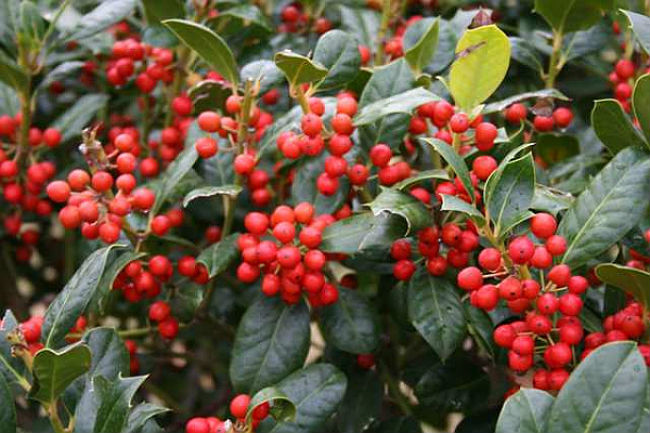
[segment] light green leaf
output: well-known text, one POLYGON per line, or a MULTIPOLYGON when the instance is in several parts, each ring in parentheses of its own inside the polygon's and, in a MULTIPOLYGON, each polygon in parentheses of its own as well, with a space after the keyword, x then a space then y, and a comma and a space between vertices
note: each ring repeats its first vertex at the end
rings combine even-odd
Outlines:
POLYGON ((28 78, 25 72, 24 72, 11 60, 2 54, 0 57, 0 80, 12 88, 20 92, 24 92, 27 88, 28 84, 28 78))
POLYGON ((637 129, 623 110, 619 102, 613 99, 596 100, 591 115, 592 125, 596 134, 600 140, 608 149, 612 154, 616 154, 626 147, 631 146, 645 147, 649 146, 647 142, 637 129))
POLYGON ((413 185, 430 179, 449 180, 449 176, 445 169, 432 169, 422 171, 394 185, 393 187, 398 190, 403 190, 413 185))
POLYGON ((650 310, 650 273, 635 268, 614 264, 601 264, 596 267, 596 274, 602 282, 621 289, 630 295, 643 306, 646 310, 650 310))
POLYGON ((177 18, 181 18, 185 16, 185 10, 183 4, 180 0, 142 0, 147 21, 150 24, 155 24, 167 19, 177 18))
POLYGON ((449 165, 460 179, 462 183, 472 200, 474 200, 475 195, 473 186, 467 165, 462 157, 456 153, 452 146, 445 142, 434 138, 421 139, 423 141, 432 146, 434 151, 438 152, 449 165))
POLYGON ((464 213, 471 217, 479 226, 483 226, 485 223, 485 217, 474 205, 467 202, 457 197, 443 194, 442 197, 442 202, 441 211, 452 211, 464 213))
POLYGON ((456 50, 456 59, 451 67, 449 81, 449 88, 456 104, 463 110, 468 113, 492 95, 505 77, 510 61, 510 44, 506 35, 495 25, 490 25, 468 30, 459 41, 456 50))
POLYGON ((323 66, 307 57, 287 50, 275 54, 274 59, 276 65, 285 75, 291 87, 295 87, 304 83, 310 83, 319 81, 325 78, 329 71, 323 66))

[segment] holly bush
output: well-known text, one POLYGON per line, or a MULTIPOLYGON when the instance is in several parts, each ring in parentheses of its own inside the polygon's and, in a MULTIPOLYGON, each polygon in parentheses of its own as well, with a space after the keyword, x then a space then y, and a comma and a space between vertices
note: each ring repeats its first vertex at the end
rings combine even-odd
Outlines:
POLYGON ((372 433, 488 432, 507 433, 648 433, 650 422, 650 2, 633 0, 278 0, 2 0, 0 16, 0 201, 1 228, 0 329, 0 428, 1 432, 372 433))

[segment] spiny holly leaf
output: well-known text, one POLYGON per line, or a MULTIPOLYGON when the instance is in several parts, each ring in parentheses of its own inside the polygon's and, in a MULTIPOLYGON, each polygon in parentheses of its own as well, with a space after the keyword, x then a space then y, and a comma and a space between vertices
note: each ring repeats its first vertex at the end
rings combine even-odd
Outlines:
POLYGON ((359 71, 361 63, 361 59, 357 43, 353 37, 347 33, 340 30, 331 30, 320 37, 314 50, 313 60, 324 66, 328 70, 327 75, 323 80, 318 83, 318 90, 326 90, 340 87, 353 80, 359 71))
POLYGON ((613 99, 596 100, 591 116, 592 124, 598 137, 612 154, 616 154, 623 149, 630 146, 644 147, 649 146, 643 136, 639 133, 638 129, 634 126, 618 101, 613 99))
POLYGON ((639 427, 643 414, 643 407, 646 393, 648 376, 646 365, 634 342, 617 342, 603 345, 585 358, 572 373, 569 379, 564 385, 552 406, 546 432, 551 433, 582 432, 590 432, 612 433, 624 431, 635 432, 639 427))
POLYGON ((596 274, 602 282, 618 288, 622 289, 627 293, 635 298, 646 310, 650 310, 650 273, 635 268, 614 264, 601 264, 596 267, 596 274))
POLYGON ((650 149, 650 74, 646 74, 639 78, 635 84, 633 96, 633 103, 634 113, 646 138, 646 142, 645 143, 648 149, 650 149))
POLYGON ((187 20, 179 19, 168 19, 163 22, 183 43, 198 54, 207 64, 213 68, 231 83, 235 85, 239 83, 239 75, 237 69, 237 65, 233 53, 225 42, 221 37, 205 26, 187 20))
POLYGON ((230 369, 230 377, 235 388, 241 392, 253 393, 265 387, 276 383, 303 365, 308 352, 310 339, 309 312, 304 301, 294 305, 286 305, 281 299, 264 297, 249 308, 239 324, 233 348, 230 369))
POLYGON ((448 280, 434 277, 424 269, 419 269, 411 280, 408 289, 408 311, 411 322, 428 344, 432 347, 443 361, 447 359, 461 343, 466 334, 466 321, 461 301, 454 286, 448 280))
POLYGON ((48 348, 43 349, 36 354, 33 361, 33 366, 34 384, 29 394, 30 398, 37 400, 46 405, 51 404, 55 401, 74 380, 88 371, 91 365, 91 352, 87 344, 81 343, 71 345, 60 351, 55 351, 48 348))
POLYGON ((601 19, 603 14, 613 9, 615 5, 615 0, 572 0, 568 1, 560 0, 535 0, 535 11, 544 17, 544 18, 555 31, 562 33, 567 33, 585 29, 592 26, 601 19))
POLYGON ((537 389, 521 388, 518 392, 507 399, 500 413, 496 428, 496 433, 544 433, 547 420, 555 398, 546 392, 537 389))
POLYGON ((95 251, 86 259, 50 305, 45 314, 44 322, 42 326, 42 338, 46 347, 60 347, 65 336, 74 325, 79 316, 84 313, 94 298, 98 289, 107 264, 109 255, 114 248, 123 248, 122 245, 114 244, 95 251))
POLYGON ((467 31, 459 41, 456 48, 456 59, 451 67, 449 82, 450 91, 457 105, 466 112, 470 112, 494 93, 505 77, 510 61, 510 44, 506 35, 495 25, 488 25, 467 31))
POLYGON ((154 417, 169 411, 169 409, 150 403, 141 403, 132 409, 128 417, 128 420, 126 424, 127 428, 126 433, 146 433, 145 427, 154 417))
POLYGON ((274 387, 267 387, 257 392, 252 398, 249 404, 246 419, 249 423, 251 421, 253 412, 255 408, 264 403, 269 403, 271 407, 270 410, 271 415, 275 420, 280 422, 293 421, 296 415, 296 408, 293 402, 289 399, 285 393, 274 387))
POLYGON ((322 65, 302 55, 288 51, 283 51, 275 54, 274 59, 276 65, 285 75, 291 87, 293 88, 304 83, 308 83, 317 82, 325 78, 329 71, 322 65))
POLYGON ((321 324, 327 341, 339 349, 347 352, 359 354, 374 352, 379 344, 380 331, 377 315, 368 301, 360 292, 340 287, 339 292, 339 299, 332 305, 323 307, 321 315, 321 324))
POLYGON ((421 202, 409 194, 404 193, 390 188, 386 188, 372 201, 368 205, 376 217, 385 211, 391 214, 399 215, 404 218, 407 224, 407 234, 431 225, 433 221, 431 213, 427 209, 421 202))
POLYGON ((236 245, 236 241, 239 235, 237 234, 231 234, 218 242, 208 247, 201 252, 197 258, 197 262, 201 263, 207 267, 210 278, 215 278, 214 277, 227 269, 239 255, 239 251, 236 245))
POLYGON ((637 148, 630 147, 619 152, 609 164, 598 174, 565 214, 556 232, 567 239, 567 250, 563 257, 563 262, 575 268, 583 265, 606 250, 637 225, 649 205, 647 187, 650 182, 650 157, 637 148))

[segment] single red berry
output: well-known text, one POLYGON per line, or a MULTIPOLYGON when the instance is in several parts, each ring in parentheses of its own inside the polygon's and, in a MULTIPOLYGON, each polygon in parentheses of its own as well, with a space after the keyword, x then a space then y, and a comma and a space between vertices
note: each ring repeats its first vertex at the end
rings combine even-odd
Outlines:
POLYGON ((479 268, 473 267, 469 267, 460 271, 457 277, 457 283, 459 287, 465 290, 469 291, 478 290, 482 286, 483 282, 483 276, 479 268))
POLYGON ((166 339, 171 339, 175 338, 178 333, 179 327, 178 321, 174 318, 170 316, 158 324, 158 330, 161 336, 166 339))
POLYGON ((231 400, 230 405, 230 411, 233 416, 241 419, 245 418, 251 399, 249 395, 245 394, 239 394, 231 400))
POLYGON ((535 236, 541 239, 546 239, 554 235, 557 228, 557 222, 555 218, 551 215, 547 213, 537 213, 531 220, 530 224, 531 230, 535 236))

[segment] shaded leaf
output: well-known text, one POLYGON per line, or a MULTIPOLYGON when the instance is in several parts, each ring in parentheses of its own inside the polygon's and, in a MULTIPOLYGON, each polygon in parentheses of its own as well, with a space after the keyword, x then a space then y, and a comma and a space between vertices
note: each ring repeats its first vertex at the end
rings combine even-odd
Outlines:
POLYGON ((417 73, 421 72, 434 58, 438 44, 438 38, 440 26, 440 18, 425 18, 414 23, 408 27, 403 39, 404 56, 409 64, 414 70, 417 73))
POLYGON ((640 77, 635 84, 633 95, 633 102, 634 114, 638 120, 640 127, 646 138, 646 145, 650 150, 650 74, 647 74, 640 77))
POLYGON ((544 17, 544 18, 554 30, 565 33, 586 29, 599 21, 604 13, 614 8, 615 4, 614 0, 572 0, 568 2, 563 0, 535 0, 535 11, 544 17))
POLYGON ((411 115, 416 108, 430 102, 439 101, 440 97, 423 88, 418 87, 390 97, 373 102, 363 107, 354 118, 354 125, 361 126, 373 123, 388 115, 399 114, 411 115))
POLYGON ((187 194, 183 200, 183 207, 187 207, 189 203, 199 198, 210 197, 218 195, 224 195, 232 197, 237 197, 243 188, 239 185, 221 185, 219 186, 207 186, 195 189, 191 191, 187 194))
POLYGON ((619 102, 613 99, 596 100, 591 115, 592 125, 596 134, 600 140, 608 149, 613 154, 617 153, 628 146, 635 146, 644 147, 649 146, 646 141, 623 110, 619 102))
POLYGON ((449 164, 460 180, 468 194, 473 199, 475 195, 473 185, 469 174, 469 170, 465 161, 449 144, 441 140, 433 138, 422 139, 422 140, 432 146, 435 151, 439 153, 448 164, 449 164))
POLYGON ((236 244, 236 241, 240 234, 234 233, 222 239, 218 242, 209 246, 200 253, 196 260, 207 267, 210 278, 213 278, 227 269, 239 256, 239 251, 236 244))
POLYGON ((650 273, 635 268, 614 264, 601 264, 596 267, 596 274, 602 282, 621 289, 630 295, 643 306, 646 310, 650 310, 650 273))
POLYGON ((273 88, 282 84, 284 78, 281 70, 277 67, 273 61, 267 60, 258 60, 247 64, 242 68, 240 73, 242 82, 250 79, 260 82, 260 94, 264 94, 273 88))
POLYGON ((63 142, 67 141, 71 139, 80 137, 83 130, 95 116, 97 112, 105 106, 109 99, 108 95, 102 94, 88 94, 79 98, 72 107, 67 110, 54 121, 51 126, 57 129, 61 132, 63 142))
POLYGON ((274 419, 278 421, 294 421, 296 413, 296 408, 292 401, 288 398, 286 394, 274 387, 267 387, 257 392, 252 398, 249 404, 246 417, 247 421, 250 421, 255 408, 264 403, 268 403, 271 405, 270 412, 274 419))
POLYGON ((629 22, 630 27, 634 33, 638 42, 646 53, 650 54, 650 17, 632 11, 620 9, 620 11, 625 14, 629 22))
POLYGON ((541 90, 518 94, 502 100, 487 104, 482 111, 483 114, 488 114, 502 111, 509 107, 510 105, 530 99, 549 98, 565 101, 571 100, 561 92, 555 89, 543 89, 541 90))
POLYGON ((113 25, 119 22, 132 13, 136 6, 136 0, 110 0, 108 1, 100 2, 96 8, 81 17, 77 25, 73 30, 66 38, 67 41, 84 39, 103 31, 113 25))
POLYGON ((375 371, 365 371, 360 373, 351 374, 349 378, 346 392, 337 416, 337 423, 340 433, 356 433, 364 431, 371 422, 379 417, 383 394, 383 385, 375 371))
POLYGON ((407 230, 406 221, 401 217, 389 214, 382 214, 376 217, 371 213, 362 213, 338 221, 330 225, 323 230, 321 243, 319 247, 323 252, 336 252, 348 254, 360 253, 365 250, 372 250, 378 248, 389 248, 391 243, 404 236, 407 230))
POLYGON ((464 213, 471 217, 473 220, 481 226, 485 224, 485 218, 483 214, 472 204, 466 202, 458 197, 444 194, 442 196, 442 202, 441 211, 454 211, 464 213))
POLYGON ((327 90, 340 87, 353 80, 358 73, 361 62, 360 54, 357 43, 352 36, 347 33, 340 30, 331 30, 320 37, 314 50, 313 60, 324 66, 328 70, 327 75, 318 85, 318 90, 327 90))
POLYGON ((496 428, 496 433, 544 433, 547 419, 554 401, 554 397, 544 391, 527 388, 521 388, 518 392, 507 399, 500 413, 496 428))
POLYGON ((0 425, 8 432, 16 431, 16 414, 13 394, 4 376, 0 374, 0 399, 3 403, 0 407, 0 425))

